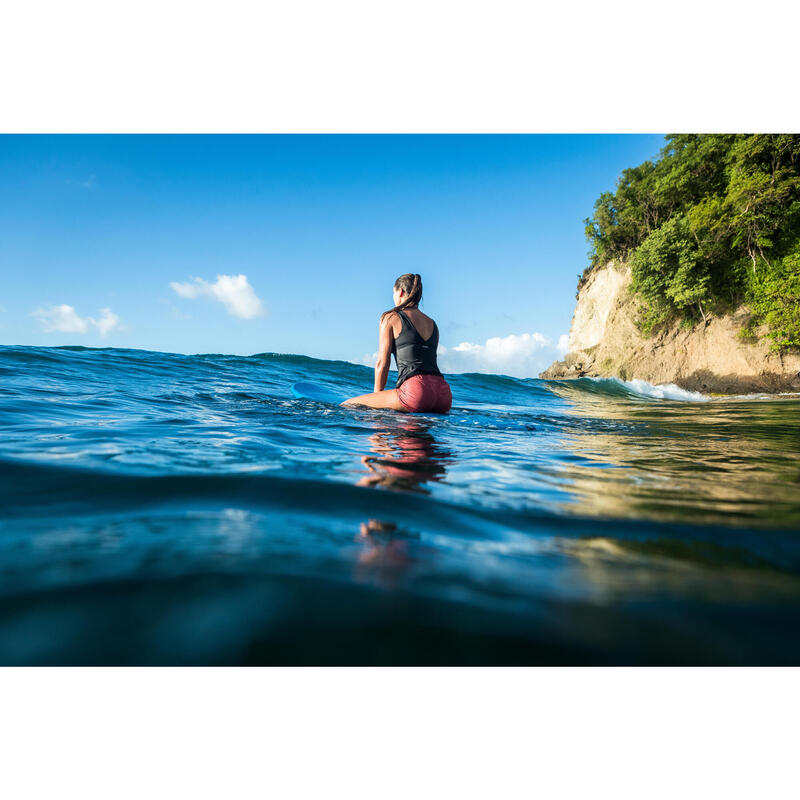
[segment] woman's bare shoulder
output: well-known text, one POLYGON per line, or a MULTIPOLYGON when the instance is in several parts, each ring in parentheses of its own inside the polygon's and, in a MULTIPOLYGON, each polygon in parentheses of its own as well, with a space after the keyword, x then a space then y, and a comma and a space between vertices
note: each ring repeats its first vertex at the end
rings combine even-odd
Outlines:
POLYGON ((397 312, 392 310, 388 312, 380 318, 379 327, 383 327, 387 325, 395 329, 402 324, 400 316, 397 312))

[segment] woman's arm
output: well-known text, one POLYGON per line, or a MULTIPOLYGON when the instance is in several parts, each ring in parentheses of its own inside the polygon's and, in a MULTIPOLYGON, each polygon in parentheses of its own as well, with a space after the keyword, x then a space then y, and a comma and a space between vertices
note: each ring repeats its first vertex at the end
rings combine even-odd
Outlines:
POLYGON ((388 315, 379 329, 379 344, 378 359, 375 367, 374 392, 384 391, 391 363, 391 350, 394 339, 392 322, 394 315, 388 315))

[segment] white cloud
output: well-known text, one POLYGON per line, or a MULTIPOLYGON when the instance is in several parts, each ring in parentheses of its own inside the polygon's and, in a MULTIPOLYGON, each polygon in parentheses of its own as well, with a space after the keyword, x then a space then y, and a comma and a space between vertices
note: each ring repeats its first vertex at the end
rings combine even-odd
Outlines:
POLYGON ((262 302, 257 296, 245 275, 218 275, 216 282, 212 284, 200 278, 196 278, 190 283, 171 282, 170 287, 181 297, 192 299, 202 296, 210 297, 224 304, 229 314, 244 319, 248 319, 263 315, 265 311, 262 302))
POLYGON ((112 331, 120 327, 120 318, 108 308, 101 309, 99 320, 91 317, 82 318, 71 305, 63 304, 44 308, 40 308, 33 312, 33 316, 39 320, 45 332, 53 332, 85 334, 94 326, 103 338, 112 331))
MULTIPOLYGON (((484 344, 464 342, 449 348, 440 345, 437 352, 437 363, 442 373, 451 374, 471 372, 509 375, 515 377, 535 377, 566 352, 567 335, 562 335, 555 345, 549 337, 537 332, 489 338, 484 344)), ((378 352, 363 357, 362 363, 368 366, 375 366, 378 352)))
POLYGON ((88 332, 89 328, 88 320, 80 317, 72 306, 63 304, 58 306, 53 306, 46 309, 40 308, 33 312, 33 316, 39 319, 45 332, 79 333, 84 334, 88 332))
POLYGON ((120 318, 109 309, 111 308, 105 308, 101 310, 101 316, 99 320, 90 320, 91 323, 96 326, 101 336, 104 337, 109 333, 119 326, 120 318))

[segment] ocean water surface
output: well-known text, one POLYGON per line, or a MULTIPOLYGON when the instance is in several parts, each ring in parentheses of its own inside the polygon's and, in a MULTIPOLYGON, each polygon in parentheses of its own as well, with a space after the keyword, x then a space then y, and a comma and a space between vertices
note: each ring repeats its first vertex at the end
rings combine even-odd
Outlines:
POLYGON ((119 349, 0 347, 0 664, 800 664, 800 400, 797 396, 714 398, 634 381, 579 379, 568 383, 477 374, 447 376, 455 397, 450 415, 408 415, 387 411, 339 408, 292 397, 291 383, 310 380, 353 396, 372 389, 372 370, 351 363, 269 353, 250 356, 182 355, 119 349))

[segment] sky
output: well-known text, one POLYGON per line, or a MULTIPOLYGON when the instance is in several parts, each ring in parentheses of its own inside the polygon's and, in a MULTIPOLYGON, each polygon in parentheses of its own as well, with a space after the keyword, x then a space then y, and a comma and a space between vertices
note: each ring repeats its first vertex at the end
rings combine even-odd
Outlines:
POLYGON ((533 377, 562 353, 575 302, 576 279, 588 263, 584 223, 601 191, 613 190, 622 170, 656 157, 665 140, 660 135, 263 135, 0 136, 0 344, 138 348, 179 353, 291 353, 372 365, 377 350, 379 314, 392 306, 392 286, 397 276, 410 271, 423 276, 423 311, 436 320, 440 331, 439 366, 445 372, 479 371, 533 377))

